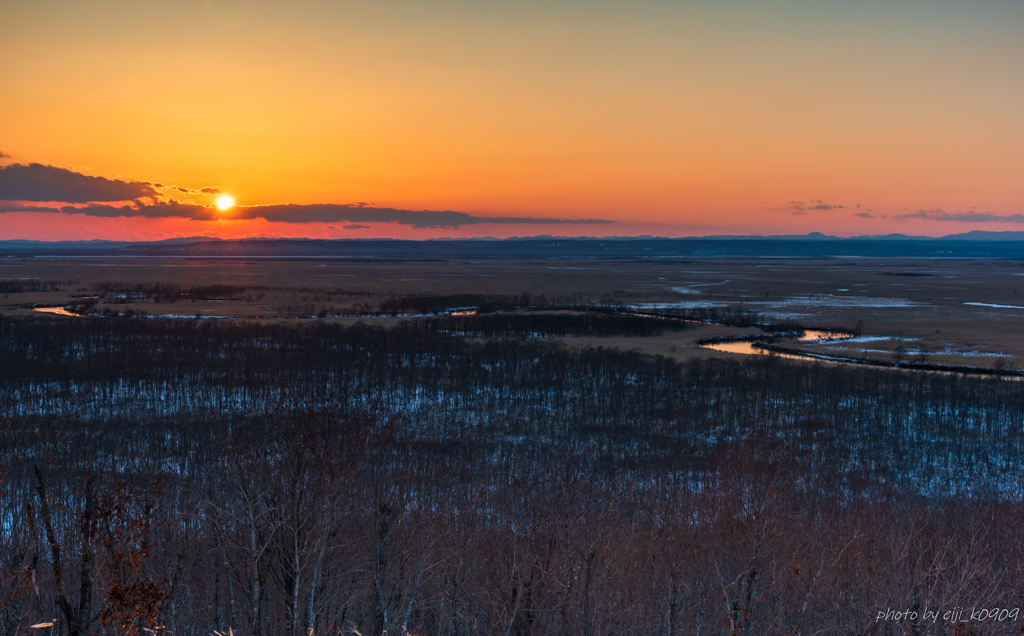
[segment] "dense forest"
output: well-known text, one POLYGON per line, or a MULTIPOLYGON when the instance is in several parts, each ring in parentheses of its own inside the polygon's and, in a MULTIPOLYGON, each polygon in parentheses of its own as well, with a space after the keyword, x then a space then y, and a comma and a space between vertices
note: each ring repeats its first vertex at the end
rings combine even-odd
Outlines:
POLYGON ((585 314, 483 314, 407 320, 395 326, 124 318, 0 319, 0 625, 3 634, 228 634, 505 634, 1011 634, 1024 625, 1014 609, 1024 604, 1024 537, 1020 534, 1024 385, 1011 379, 785 362, 770 355, 742 361, 692 359, 688 363, 607 348, 571 347, 543 336, 651 335, 686 323, 592 311, 585 314))

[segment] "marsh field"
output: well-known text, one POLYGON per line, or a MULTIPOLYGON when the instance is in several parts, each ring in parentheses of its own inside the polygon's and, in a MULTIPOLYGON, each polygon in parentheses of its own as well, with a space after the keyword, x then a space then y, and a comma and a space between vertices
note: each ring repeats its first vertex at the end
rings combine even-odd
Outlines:
POLYGON ((1024 357, 1024 262, 990 259, 407 260, 114 258, 0 258, 0 634, 14 636, 48 628, 72 636, 91 634, 418 634, 1020 634, 1024 599, 1024 470, 1024 384, 1019 366, 1024 357))
MULTIPOLYGON (((863 258, 722 260, 404 260, 273 258, 262 259, 150 258, 0 258, 0 284, 28 290, 0 298, 2 315, 24 315, 34 307, 59 309, 81 297, 96 296, 111 312, 137 311, 149 316, 287 320, 318 319, 349 324, 361 318, 388 325, 417 314, 415 309, 395 310, 386 301, 404 297, 486 296, 520 297, 525 293, 557 307, 592 306, 626 306, 643 312, 691 314, 713 310, 738 309, 756 314, 759 322, 845 330, 860 337, 836 342, 804 342, 799 348, 824 355, 878 360, 923 359, 936 363, 981 368, 1015 364, 1024 352, 1024 262, 992 259, 869 259, 863 258), (146 285, 168 287, 163 301, 146 285), (31 282, 52 283, 46 291, 31 291, 31 282), (194 288, 208 288, 202 299, 184 292, 194 288)), ((710 338, 742 337, 756 332, 741 327, 707 324, 688 332, 639 338, 576 338, 566 343, 634 349, 675 358, 743 355, 720 351, 712 354, 695 343, 710 338)), ((442 304, 435 308, 442 314, 451 308, 442 304)))

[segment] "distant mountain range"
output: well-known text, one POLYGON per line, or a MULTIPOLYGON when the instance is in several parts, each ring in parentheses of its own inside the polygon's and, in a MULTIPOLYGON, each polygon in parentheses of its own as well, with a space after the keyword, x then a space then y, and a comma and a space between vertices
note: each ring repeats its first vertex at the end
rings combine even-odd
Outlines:
POLYGON ((834 240, 840 241, 857 240, 886 241, 1024 241, 1024 231, 1011 231, 997 232, 976 230, 969 232, 938 237, 918 236, 895 233, 883 235, 865 235, 850 237, 838 237, 817 232, 812 232, 805 235, 776 235, 762 236, 750 235, 744 236, 722 235, 693 238, 736 240, 834 240))
POLYGON ((683 238, 635 237, 586 238, 543 236, 503 239, 492 238, 413 240, 383 239, 276 239, 270 238, 229 240, 203 237, 178 238, 151 242, 106 241, 102 240, 53 242, 22 240, 0 241, 0 257, 55 256, 234 257, 415 259, 452 258, 618 258, 641 259, 737 257, 911 257, 1024 259, 1024 232, 999 232, 973 231, 941 237, 929 237, 895 234, 851 237, 836 237, 815 232, 806 235, 740 236, 727 235, 683 238))

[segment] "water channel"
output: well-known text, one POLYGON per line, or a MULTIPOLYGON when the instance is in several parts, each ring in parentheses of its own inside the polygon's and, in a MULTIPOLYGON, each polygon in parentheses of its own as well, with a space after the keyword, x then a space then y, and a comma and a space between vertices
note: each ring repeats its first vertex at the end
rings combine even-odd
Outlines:
POLYGON ((79 314, 75 314, 68 311, 61 307, 37 307, 32 309, 37 312, 68 316, 76 316, 80 317, 79 314))

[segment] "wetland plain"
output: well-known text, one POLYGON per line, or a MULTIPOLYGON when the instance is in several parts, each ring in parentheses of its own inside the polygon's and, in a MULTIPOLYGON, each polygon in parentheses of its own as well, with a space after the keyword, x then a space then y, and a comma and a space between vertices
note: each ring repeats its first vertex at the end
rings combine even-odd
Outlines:
MULTIPOLYGON (((1024 353, 1024 261, 988 259, 840 258, 814 259, 634 259, 612 260, 564 259, 453 259, 397 260, 324 258, 225 258, 37 257, 0 259, 0 281, 12 286, 37 280, 46 289, 6 294, 0 300, 0 312, 10 316, 45 311, 60 319, 70 304, 96 296, 95 310, 158 317, 350 322, 366 320, 387 326, 419 315, 388 309, 388 300, 403 297, 502 296, 538 299, 558 308, 613 306, 646 313, 714 315, 718 311, 744 311, 756 316, 757 324, 791 325, 805 329, 834 329, 856 337, 800 341, 800 350, 823 356, 904 361, 983 368, 1015 368, 1024 353), (227 293, 199 295, 169 302, 130 290, 150 285, 184 289, 223 287, 227 293)), ((565 338, 566 343, 630 349, 677 358, 749 355, 749 342, 705 347, 708 340, 738 339, 758 334, 753 327, 717 324, 712 320, 688 330, 644 337, 565 338)))

